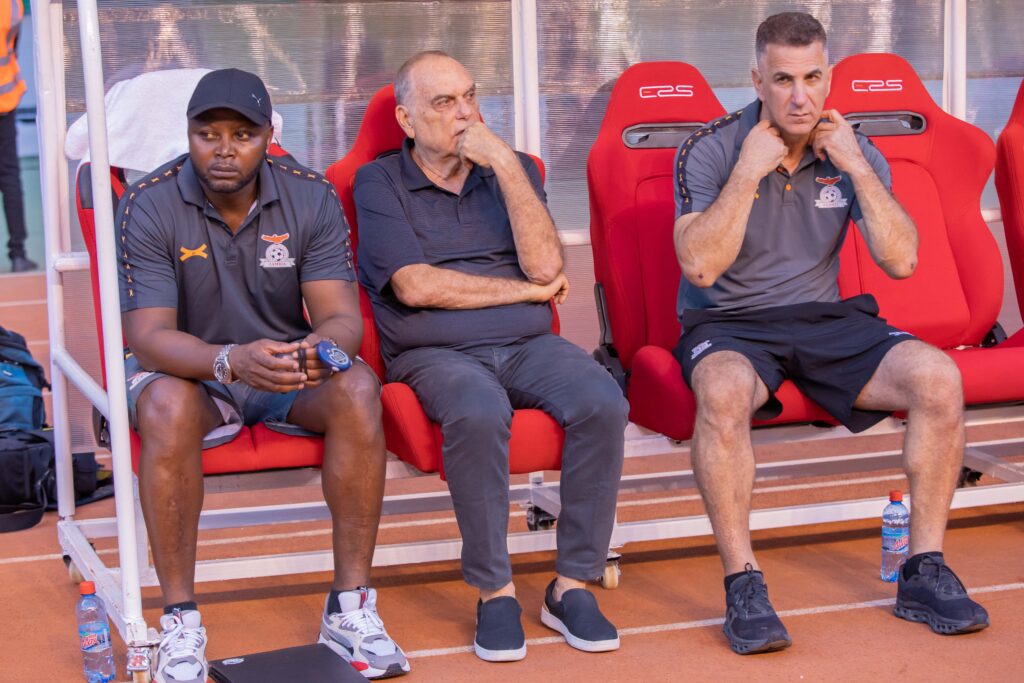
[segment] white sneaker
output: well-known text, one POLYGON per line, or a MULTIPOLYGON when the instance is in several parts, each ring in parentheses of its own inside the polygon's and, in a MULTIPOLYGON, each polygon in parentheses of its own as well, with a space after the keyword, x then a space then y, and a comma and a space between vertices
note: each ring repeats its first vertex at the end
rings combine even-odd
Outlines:
POLYGON ((156 683, 206 683, 209 669, 205 654, 207 641, 205 628, 201 624, 201 614, 195 610, 180 611, 176 610, 171 614, 165 614, 159 619, 162 628, 161 641, 157 654, 156 683))
POLYGON ((368 679, 386 678, 403 675, 411 670, 405 654, 387 633, 376 609, 376 591, 372 588, 363 588, 339 594, 341 612, 328 613, 329 601, 325 606, 318 642, 326 644, 368 679))

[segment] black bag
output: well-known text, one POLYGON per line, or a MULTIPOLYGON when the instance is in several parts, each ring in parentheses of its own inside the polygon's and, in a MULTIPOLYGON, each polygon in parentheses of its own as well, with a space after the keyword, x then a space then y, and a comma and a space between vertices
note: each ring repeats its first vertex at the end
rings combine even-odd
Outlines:
POLYGON ((0 532, 7 532, 30 528, 40 522, 48 501, 44 482, 54 474, 51 465, 53 458, 52 433, 35 430, 10 430, 0 432, 0 532))
MULTIPOLYGON (((53 439, 52 430, 44 430, 45 411, 41 391, 49 386, 42 367, 32 358, 24 338, 18 334, 0 327, 0 533, 29 528, 39 523, 46 509, 56 509, 56 483, 53 439)), ((112 485, 97 490, 98 467, 92 452, 72 455, 76 503, 90 502, 113 494, 112 485)))

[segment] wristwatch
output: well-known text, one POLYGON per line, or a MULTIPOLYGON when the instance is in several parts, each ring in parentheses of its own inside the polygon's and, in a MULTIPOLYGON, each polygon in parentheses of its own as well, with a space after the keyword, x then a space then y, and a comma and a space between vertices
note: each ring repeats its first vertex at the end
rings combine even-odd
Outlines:
POLYGON ((233 377, 232 370, 228 360, 229 352, 238 344, 226 344, 220 350, 213 364, 213 371, 215 379, 222 384, 230 384, 238 381, 237 378, 233 377))

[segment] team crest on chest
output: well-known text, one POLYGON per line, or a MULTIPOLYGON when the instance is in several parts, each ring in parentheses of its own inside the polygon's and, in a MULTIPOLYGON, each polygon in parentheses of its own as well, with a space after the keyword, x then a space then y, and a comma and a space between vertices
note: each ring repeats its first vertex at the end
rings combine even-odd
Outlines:
POLYGON ((283 268, 294 267, 295 259, 289 257, 289 251, 284 242, 289 239, 291 233, 285 233, 282 235, 275 234, 271 235, 261 235, 262 240, 270 243, 265 252, 265 258, 260 259, 260 265, 264 268, 283 268))
POLYGON ((843 197, 840 188, 836 186, 842 178, 842 175, 834 177, 816 177, 815 182, 825 186, 821 188, 818 199, 814 201, 817 208, 841 208, 847 206, 847 199, 843 197))

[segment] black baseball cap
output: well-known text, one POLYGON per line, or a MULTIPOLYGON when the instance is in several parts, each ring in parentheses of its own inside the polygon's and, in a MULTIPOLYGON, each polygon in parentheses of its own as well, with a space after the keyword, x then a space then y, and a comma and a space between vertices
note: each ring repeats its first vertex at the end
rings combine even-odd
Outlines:
POLYGON ((187 116, 192 119, 212 109, 223 108, 235 111, 258 125, 266 125, 270 123, 272 110, 269 94, 263 82, 257 75, 237 69, 230 68, 213 71, 203 76, 197 84, 188 105, 187 116))

